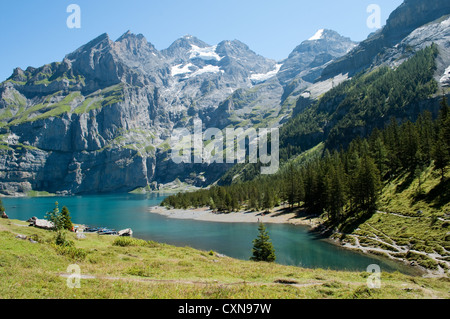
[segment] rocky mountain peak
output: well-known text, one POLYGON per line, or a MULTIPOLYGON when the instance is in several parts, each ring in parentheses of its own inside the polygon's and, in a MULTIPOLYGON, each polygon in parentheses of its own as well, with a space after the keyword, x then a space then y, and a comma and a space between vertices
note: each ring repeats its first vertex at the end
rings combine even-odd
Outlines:
POLYGON ((312 82, 320 75, 319 70, 314 70, 318 67, 323 67, 328 63, 333 60, 343 56, 357 46, 357 43, 348 38, 341 35, 336 31, 325 29, 320 29, 312 37, 307 40, 303 41, 300 45, 295 48, 286 60, 282 61, 282 66, 280 72, 278 73, 278 77, 284 84, 296 77, 300 75, 304 81, 312 82))
MULTIPOLYGON (((330 40, 341 40, 343 37, 337 32, 333 30, 327 29, 320 29, 310 38, 306 41, 311 41, 330 40)), ((349 38, 344 38, 347 39, 349 38)))
POLYGON ((233 40, 231 41, 227 40, 220 42, 217 46, 217 52, 222 55, 227 56, 233 56, 246 55, 250 54, 252 55, 256 55, 256 53, 251 50, 247 45, 242 42, 238 40, 233 40))
POLYGON ((80 48, 65 57, 69 60, 74 60, 80 55, 84 53, 89 52, 93 50, 102 50, 106 48, 110 48, 113 42, 111 40, 108 34, 104 33, 93 40, 82 46, 80 48))
POLYGON ((342 36, 338 32, 331 30, 326 29, 322 29, 317 31, 315 35, 302 43, 294 49, 291 55, 295 55, 297 53, 315 51, 326 51, 335 50, 340 52, 335 52, 334 56, 338 56, 348 52, 348 47, 353 48, 358 44, 350 39, 350 38, 342 36))
POLYGON ((415 0, 405 0, 404 3, 391 13, 383 31, 385 36, 390 39, 392 44, 394 44, 409 34, 415 29, 422 26, 427 23, 436 20, 442 16, 450 13, 450 2, 446 0, 435 0, 431 1, 415 0))
POLYGON ((127 42, 143 43, 147 43, 147 41, 144 35, 140 34, 138 34, 136 35, 129 30, 121 36, 115 41, 116 43, 127 42))
POLYGON ((187 59, 189 54, 193 47, 204 48, 210 47, 210 45, 202 41, 195 37, 190 35, 187 35, 180 38, 175 41, 166 49, 162 51, 162 54, 168 58, 182 58, 187 59))

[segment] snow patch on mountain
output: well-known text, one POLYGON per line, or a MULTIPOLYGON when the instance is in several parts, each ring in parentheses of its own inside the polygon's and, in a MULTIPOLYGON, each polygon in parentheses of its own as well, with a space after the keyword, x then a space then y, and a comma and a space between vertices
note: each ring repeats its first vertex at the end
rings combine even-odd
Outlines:
POLYGON ((319 40, 322 39, 324 31, 326 30, 322 29, 319 29, 321 30, 318 30, 314 36, 310 38, 309 37, 309 41, 319 40))
POLYGON ((222 56, 221 58, 216 52, 217 46, 216 46, 201 48, 195 45, 192 45, 192 48, 190 52, 190 59, 197 59, 195 58, 201 59, 206 61, 210 61, 213 60, 218 61, 222 60, 222 56))
POLYGON ((450 65, 445 71, 443 76, 440 80, 440 82, 442 85, 443 86, 450 86, 450 65))
POLYGON ((207 73, 224 73, 224 71, 220 69, 220 67, 219 66, 207 65, 206 66, 202 68, 187 76, 187 78, 190 78, 194 77, 207 73))
POLYGON ((220 72, 224 73, 224 71, 220 69, 220 67, 219 66, 207 65, 195 71, 192 71, 198 68, 197 67, 191 63, 189 63, 185 65, 182 64, 176 65, 171 68, 171 74, 173 77, 178 76, 185 76, 182 78, 186 79, 195 77, 203 74, 210 73, 220 73, 220 72))
POLYGON ((171 74, 172 76, 181 75, 189 73, 191 73, 190 67, 193 67, 194 65, 190 63, 184 66, 182 65, 184 64, 180 64, 172 67, 171 70, 171 74))
POLYGON ((447 18, 447 19, 441 22, 441 26, 445 27, 449 27, 450 25, 450 18, 447 18))
POLYGON ((250 79, 253 81, 258 82, 263 82, 269 79, 277 74, 280 70, 282 66, 282 64, 277 64, 275 68, 275 70, 273 70, 267 73, 261 74, 255 74, 251 75, 250 79))

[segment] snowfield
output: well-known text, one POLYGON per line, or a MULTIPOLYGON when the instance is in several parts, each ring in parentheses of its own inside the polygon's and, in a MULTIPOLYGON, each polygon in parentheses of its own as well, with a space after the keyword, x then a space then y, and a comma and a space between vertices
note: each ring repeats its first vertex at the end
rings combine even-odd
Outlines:
POLYGON ((220 72, 224 73, 224 71, 220 69, 220 67, 219 66, 207 65, 206 66, 195 71, 192 71, 191 68, 197 68, 196 66, 191 63, 184 65, 180 64, 172 67, 171 69, 171 73, 173 77, 178 76, 184 76, 185 79, 190 78, 191 78, 207 73, 220 73, 220 72))
POLYGON ((308 39, 310 41, 318 40, 322 39, 324 31, 326 30, 323 29, 319 29, 321 30, 318 30, 314 36, 308 39))
POLYGON ((206 61, 210 61, 213 60, 218 61, 222 60, 222 56, 221 58, 216 52, 217 46, 215 46, 203 48, 197 47, 199 46, 192 45, 192 49, 190 52, 190 59, 197 59, 195 58, 201 59, 206 61))
POLYGON ((445 71, 443 76, 440 80, 440 83, 444 86, 450 86, 450 65, 445 71))
POLYGON ((282 64, 277 64, 275 70, 269 72, 264 74, 255 74, 251 75, 250 79, 253 81, 258 82, 263 82, 276 75, 280 70, 282 66, 282 64))

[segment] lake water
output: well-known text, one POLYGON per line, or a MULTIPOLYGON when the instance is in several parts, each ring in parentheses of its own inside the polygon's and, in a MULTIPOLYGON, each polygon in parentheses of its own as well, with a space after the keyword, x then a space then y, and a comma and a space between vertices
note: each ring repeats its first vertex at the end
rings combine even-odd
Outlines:
MULTIPOLYGON (((150 207, 158 205, 165 197, 154 195, 113 194, 115 195, 106 195, 62 197, 18 198, 3 198, 2 200, 10 219, 26 220, 34 216, 44 218, 46 212, 51 211, 55 206, 55 202, 59 202, 59 209, 67 205, 74 223, 97 227, 101 226, 118 230, 129 228, 133 229, 134 237, 179 246, 188 246, 207 251, 212 250, 234 258, 248 260, 252 254, 252 241, 258 236, 258 225, 249 223, 219 223, 172 219, 148 212, 150 207)), ((391 272, 397 270, 404 273, 412 274, 411 269, 389 260, 365 255, 346 250, 322 240, 317 239, 306 227, 280 224, 267 224, 266 226, 276 251, 277 263, 312 268, 365 271, 370 264, 378 264, 383 271, 391 272)))

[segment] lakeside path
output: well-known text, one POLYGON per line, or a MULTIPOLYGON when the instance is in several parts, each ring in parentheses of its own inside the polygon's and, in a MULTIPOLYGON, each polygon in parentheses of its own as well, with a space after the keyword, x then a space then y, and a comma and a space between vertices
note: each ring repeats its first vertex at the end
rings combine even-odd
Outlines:
POLYGON ((232 223, 256 223, 261 222, 266 223, 299 225, 314 227, 318 225, 320 221, 316 218, 312 218, 307 216, 302 216, 297 212, 293 212, 282 207, 275 208, 272 212, 266 214, 263 212, 249 212, 219 213, 213 211, 207 208, 193 209, 169 209, 159 206, 154 206, 149 209, 149 212, 165 216, 169 218, 178 219, 188 219, 200 221, 232 223))

